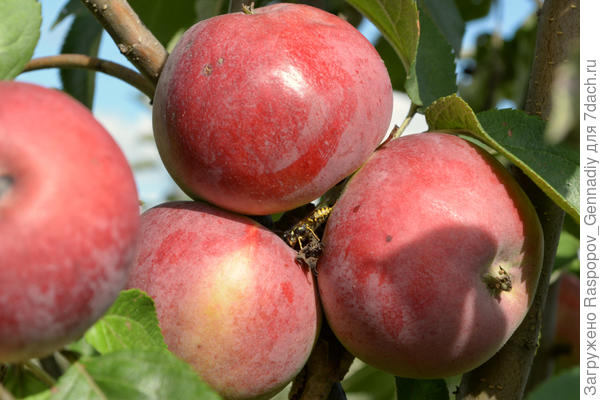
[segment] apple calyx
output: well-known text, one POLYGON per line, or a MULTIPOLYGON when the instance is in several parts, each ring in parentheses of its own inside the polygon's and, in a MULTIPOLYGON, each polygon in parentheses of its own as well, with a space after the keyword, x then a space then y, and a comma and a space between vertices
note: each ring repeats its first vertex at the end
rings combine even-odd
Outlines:
POLYGON ((243 5, 242 3, 242 10, 244 14, 249 15, 253 15, 254 13, 254 2, 250 2, 250 4, 248 5, 244 3, 243 5))
POLYGON ((0 200, 6 192, 7 194, 9 190, 15 183, 15 179, 10 175, 0 175, 0 200))
POLYGON ((489 272, 483 275, 483 281, 487 286, 493 295, 497 296, 503 291, 509 292, 512 288, 512 283, 510 275, 501 265, 498 265, 497 270, 489 272))

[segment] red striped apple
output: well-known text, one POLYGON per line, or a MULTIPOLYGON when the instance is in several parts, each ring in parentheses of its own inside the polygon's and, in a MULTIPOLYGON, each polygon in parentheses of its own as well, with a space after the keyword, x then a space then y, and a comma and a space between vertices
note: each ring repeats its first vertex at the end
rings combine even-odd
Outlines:
POLYGON ((76 339, 107 310, 125 284, 133 252, 139 221, 139 207, 136 188, 130 168, 118 146, 87 109, 65 94, 30 84, 4 81, 0 83, 0 362, 21 362, 33 357, 43 356, 76 339))
POLYGON ((142 216, 141 242, 129 283, 130 287, 142 289, 154 298, 160 326, 169 349, 194 367, 202 379, 227 399, 245 399, 269 397, 284 387, 303 367, 315 342, 320 320, 315 290, 311 273, 302 269, 295 261, 296 253, 277 236, 252 220, 223 211, 198 202, 174 202, 161 205, 147 211, 142 216))
POLYGON ((298 4, 276 4, 254 10, 252 14, 236 13, 223 15, 199 22, 185 33, 169 57, 160 76, 153 105, 153 125, 157 146, 165 166, 179 186, 191 197, 203 199, 226 209, 246 214, 269 214, 288 210, 314 200, 360 166, 385 136, 392 113, 392 89, 386 67, 375 49, 352 25, 320 9, 298 4))
POLYGON ((456 136, 437 133, 426 133, 395 139, 377 151, 351 179, 329 218, 324 235, 324 251, 318 265, 319 289, 326 317, 336 336, 349 351, 367 363, 395 375, 413 378, 435 378, 456 375, 477 367, 501 348, 523 319, 532 301, 540 271, 543 250, 541 227, 532 205, 508 172, 491 156, 476 146, 456 136))

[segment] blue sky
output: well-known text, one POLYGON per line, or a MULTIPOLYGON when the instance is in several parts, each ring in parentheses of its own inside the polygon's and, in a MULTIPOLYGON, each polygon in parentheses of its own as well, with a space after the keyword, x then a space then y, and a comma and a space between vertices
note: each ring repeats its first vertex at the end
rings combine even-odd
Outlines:
MULTIPOLYGON (((147 139, 151 133, 151 108, 141 98, 138 91, 122 81, 98 72, 93 113, 114 137, 131 163, 152 163, 154 167, 139 169, 134 169, 140 198, 148 207, 161 202, 175 187, 159 160, 158 154, 153 142, 147 139)), ((463 43, 463 49, 473 46, 478 35, 483 32, 491 32, 498 27, 505 38, 510 38, 523 21, 536 10, 536 0, 499 0, 491 16, 486 18, 468 23, 463 43)), ((66 19, 52 30, 51 27, 57 16, 68 0, 41 0, 42 8, 42 23, 40 40, 34 53, 34 58, 44 56, 59 54, 63 39, 71 23, 71 19, 66 19)), ((51 69, 25 73, 19 76, 17 80, 32 82, 48 87, 61 88, 58 69, 51 69)), ((120 54, 112 39, 105 33, 102 39, 99 51, 99 57, 120 63, 133 68, 126 58, 120 54)), ((400 96, 395 96, 394 113, 391 124, 400 124, 409 106, 409 100, 400 96)), ((408 128, 407 133, 425 131, 426 127, 423 116, 418 114, 408 128)), ((363 24, 361 28, 366 37, 371 39, 378 34, 371 24, 363 24)))

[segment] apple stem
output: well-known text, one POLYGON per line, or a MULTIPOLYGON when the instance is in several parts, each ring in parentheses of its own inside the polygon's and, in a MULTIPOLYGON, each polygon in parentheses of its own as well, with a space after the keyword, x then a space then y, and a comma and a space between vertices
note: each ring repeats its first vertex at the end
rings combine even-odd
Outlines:
POLYGON ((29 371, 38 379, 45 384, 50 388, 56 385, 56 380, 53 378, 45 371, 31 360, 29 360, 23 363, 23 367, 29 371))
POLYGON ((13 177, 10 175, 0 175, 0 197, 1 199, 3 195, 8 192, 11 187, 14 186, 15 181, 13 177))
POLYGON ((400 126, 393 134, 393 139, 400 137, 404 132, 407 127, 412 120, 417 111, 419 106, 411 102, 411 103, 408 113, 407 111, 407 115, 400 126))
POLYGON ((405 118, 400 126, 396 125, 393 128, 386 140, 385 140, 379 145, 377 149, 381 148, 389 142, 399 137, 403 134, 405 130, 412 120, 417 111, 419 106, 413 103, 412 102, 410 107, 405 118))
POLYGON ((62 54, 54 56, 41 57, 32 60, 27 63, 23 71, 25 72, 49 68, 75 68, 95 70, 120 79, 131 85, 145 94, 151 99, 153 99, 155 89, 154 85, 147 78, 131 69, 113 62, 81 54, 62 54))
POLYGON ((254 13, 254 2, 250 2, 250 4, 248 5, 244 3, 242 5, 242 11, 247 15, 253 15, 254 13))

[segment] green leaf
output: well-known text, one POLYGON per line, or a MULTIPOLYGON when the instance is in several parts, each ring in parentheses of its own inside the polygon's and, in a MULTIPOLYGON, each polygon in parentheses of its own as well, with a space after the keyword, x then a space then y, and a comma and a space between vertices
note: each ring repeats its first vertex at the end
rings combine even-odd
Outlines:
POLYGON ((482 141, 500 153, 517 166, 543 190, 547 195, 579 223, 579 155, 577 151, 562 145, 551 146, 544 142, 544 124, 542 120, 518 110, 494 110, 482 112, 476 115, 464 100, 454 94, 437 101, 427 108, 425 115, 430 129, 466 133, 482 141))
POLYGON ((460 13, 463 20, 468 21, 475 19, 481 18, 485 16, 489 13, 492 1, 493 0, 455 0, 455 3, 460 13))
POLYGON ((85 338, 101 355, 124 349, 167 349, 159 328, 155 310, 153 300, 142 291, 135 289, 123 291, 107 313, 91 328, 85 333, 85 338))
POLYGON ((455 58, 450 45, 429 16, 427 12, 420 11, 420 34, 416 59, 412 65, 406 84, 406 92, 414 104, 427 106, 440 97, 446 96, 457 91, 454 59, 455 58))
POLYGON ((406 72, 408 73, 417 53, 417 46, 419 38, 418 13, 416 4, 414 0, 348 0, 348 2, 369 19, 379 30, 395 50, 399 57, 403 65, 406 72))
POLYGON ((432 20, 437 28, 451 45, 455 53, 456 54, 460 54, 462 40, 465 30, 465 24, 453 0, 450 0, 441 2, 437 0, 423 0, 419 3, 421 10, 426 12, 432 20))
POLYGON ((554 270, 567 270, 577 275, 579 274, 580 267, 579 252, 580 247, 579 230, 579 226, 568 215, 564 221, 563 228, 560 236, 556 255, 555 259, 554 270))
POLYGON ((389 374, 374 368, 355 359, 355 365, 359 363, 358 369, 354 369, 354 364, 351 370, 342 382, 343 389, 352 397, 356 396, 366 400, 386 400, 394 398, 395 388, 393 376, 389 374))
POLYGON ((52 389, 35 396, 28 397, 27 400, 138 400, 190 399, 215 400, 221 398, 198 378, 196 374, 189 366, 165 350, 123 350, 98 357, 83 358, 71 366, 52 389))
MULTIPOLYGON (((103 29, 94 16, 78 1, 77 6, 69 4, 64 8, 74 11, 75 17, 65 38, 61 51, 63 54, 68 53, 84 54, 93 57, 97 56, 103 29)), ((92 70, 74 69, 60 69, 60 75, 64 90, 86 106, 91 109, 93 105, 96 72, 92 70)))
POLYGON ((16 365, 8 365, 6 373, 0 381, 0 382, 11 394, 17 398, 21 398, 47 390, 47 386, 21 365, 14 364, 16 365))
POLYGON ((32 56, 40 35, 41 15, 41 4, 34 0, 4 0, 0 2, 0 80, 8 80, 12 79, 22 72, 23 68, 32 56))
POLYGON ((419 380, 396 377, 395 376, 397 399, 424 400, 449 400, 449 395, 446 383, 443 379, 429 380, 427 379, 419 380))
POLYGON ((545 400, 550 399, 573 400, 579 400, 580 367, 576 367, 552 377, 542 383, 531 392, 526 398, 528 400, 545 400))
POLYGON ((394 90, 405 91, 406 74, 403 69, 398 67, 401 63, 401 62, 396 52, 385 38, 380 37, 376 43, 375 47, 385 64, 394 90))
MULTIPOLYGON (((147 0, 129 0, 129 3, 138 15, 144 24, 155 36, 160 41, 162 45, 166 47, 174 35, 179 31, 187 29, 197 21, 197 0, 180 0, 176 1, 168 0, 155 0, 151 2, 147 0)), ((213 2, 216 10, 216 3, 213 2)))

